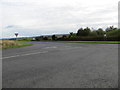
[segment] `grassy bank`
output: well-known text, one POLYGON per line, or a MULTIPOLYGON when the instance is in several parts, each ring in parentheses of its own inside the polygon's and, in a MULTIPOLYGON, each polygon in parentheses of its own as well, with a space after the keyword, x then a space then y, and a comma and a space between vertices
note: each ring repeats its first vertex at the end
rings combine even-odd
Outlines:
POLYGON ((40 41, 43 42, 58 42, 71 43, 94 43, 107 44, 120 44, 120 41, 40 41))
POLYGON ((20 42, 16 42, 12 40, 1 40, 0 43, 0 47, 1 49, 14 48, 22 47, 27 46, 31 46, 32 44, 33 43, 20 42))

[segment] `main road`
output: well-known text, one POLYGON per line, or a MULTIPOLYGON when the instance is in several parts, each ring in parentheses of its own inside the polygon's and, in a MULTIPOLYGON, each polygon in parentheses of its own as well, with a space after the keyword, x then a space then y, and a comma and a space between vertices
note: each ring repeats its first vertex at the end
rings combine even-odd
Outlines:
POLYGON ((48 42, 31 42, 35 44, 32 46, 17 48, 3 50, 2 63, 3 76, 3 80, 2 85, 3 83, 3 88, 117 88, 118 86, 118 45, 116 44, 95 44, 75 43, 68 43, 48 42))

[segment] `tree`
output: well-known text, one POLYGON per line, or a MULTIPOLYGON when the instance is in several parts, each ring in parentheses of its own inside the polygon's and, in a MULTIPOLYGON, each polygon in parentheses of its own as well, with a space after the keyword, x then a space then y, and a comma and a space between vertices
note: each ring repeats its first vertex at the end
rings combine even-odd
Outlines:
POLYGON ((52 40, 56 40, 57 37, 54 35, 52 35, 52 40))
POLYGON ((88 36, 91 30, 89 29, 91 28, 86 27, 85 29, 81 28, 78 30, 77 35, 78 36, 88 36))
POLYGON ((34 37, 36 38, 34 39, 38 41, 43 40, 43 36, 37 36, 39 37, 34 37))
POLYGON ((93 32, 90 32, 89 36, 97 36, 97 32, 95 31, 91 31, 93 32))
POLYGON ((120 29, 117 29, 113 30, 109 32, 106 33, 108 37, 109 36, 120 36, 120 29))
POLYGON ((105 33, 102 28, 100 28, 96 31, 98 36, 104 36, 105 33))
POLYGON ((69 38, 71 38, 73 36, 73 32, 70 32, 69 38))
POLYGON ((70 32, 71 37, 73 34, 73 32, 70 32))
POLYGON ((109 32, 113 30, 116 30, 118 28, 114 28, 114 26, 111 26, 105 29, 107 30, 104 31, 109 32))
POLYGON ((48 40, 48 37, 44 37, 43 40, 48 40))
POLYGON ((66 39, 67 37, 68 36, 64 35, 63 34, 62 39, 66 39))
POLYGON ((90 28, 86 27, 84 30, 84 36, 88 36, 91 31, 90 28))
POLYGON ((76 36, 77 35, 78 36, 82 36, 84 31, 83 28, 82 28, 78 29, 76 36))

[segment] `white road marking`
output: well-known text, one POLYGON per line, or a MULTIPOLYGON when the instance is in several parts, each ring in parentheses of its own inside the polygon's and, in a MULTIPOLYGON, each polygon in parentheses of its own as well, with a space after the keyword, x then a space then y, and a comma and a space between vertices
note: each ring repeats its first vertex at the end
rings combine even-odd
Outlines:
POLYGON ((4 59, 16 57, 20 56, 21 55, 18 55, 14 56, 4 57, 1 59, 4 59))
POLYGON ((47 53, 49 51, 42 51, 44 52, 39 52, 31 53, 23 54, 19 55, 11 56, 0 58, 1 59, 6 59, 15 57, 24 56, 32 55, 42 53, 47 53))
POLYGON ((64 49, 59 49, 62 50, 66 50, 75 49, 84 48, 82 47, 66 47, 66 45, 64 49))
POLYGON ((22 56, 30 55, 42 53, 47 53, 49 51, 44 51, 42 52, 38 52, 25 54, 21 55, 22 56))
POLYGON ((54 48, 58 48, 55 46, 51 47, 45 47, 44 49, 54 48))
MULTIPOLYGON (((19 55, 19 54, 14 56, 10 56, 1 58, 0 59, 5 59, 17 57, 24 56, 37 54, 42 53, 47 53, 49 51, 44 51, 40 52, 28 53, 19 55)), ((81 47, 74 47, 68 46, 63 46, 66 48, 63 49, 59 49, 61 50, 72 49, 79 48, 83 48, 81 47)), ((46 47, 42 49, 56 48, 59 48, 55 46, 51 47, 46 47)))

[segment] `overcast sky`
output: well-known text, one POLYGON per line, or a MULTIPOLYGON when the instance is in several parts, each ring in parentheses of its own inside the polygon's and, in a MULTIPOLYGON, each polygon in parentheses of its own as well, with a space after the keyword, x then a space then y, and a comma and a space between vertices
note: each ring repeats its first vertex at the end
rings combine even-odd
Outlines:
POLYGON ((19 36, 30 36, 56 34, 66 33, 73 32, 77 32, 78 29, 82 27, 87 27, 87 26, 92 28, 92 27, 96 29, 99 28, 105 28, 111 25, 113 25, 116 27, 117 27, 118 21, 118 1, 120 0, 2 0, 2 2, 0 3, 2 6, 2 33, 3 33, 2 37, 14 37, 14 32, 18 32, 19 34, 19 36))

